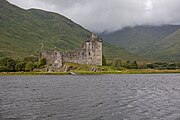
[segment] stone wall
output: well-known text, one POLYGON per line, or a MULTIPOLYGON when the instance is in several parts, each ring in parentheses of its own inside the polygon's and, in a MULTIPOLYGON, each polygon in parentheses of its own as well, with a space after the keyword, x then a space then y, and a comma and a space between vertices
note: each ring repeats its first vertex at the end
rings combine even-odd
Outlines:
POLYGON ((71 62, 81 64, 85 64, 96 65, 101 66, 102 64, 102 40, 96 36, 94 35, 92 35, 92 37, 86 41, 84 43, 81 48, 74 51, 75 52, 67 53, 63 53, 63 61, 67 62, 71 62))
POLYGON ((56 51, 48 51, 50 52, 44 51, 42 48, 40 58, 46 58, 47 64, 52 66, 53 69, 57 69, 63 66, 63 62, 69 62, 81 64, 85 64, 101 66, 102 64, 102 40, 96 36, 97 35, 92 34, 91 38, 87 39, 82 45, 78 50, 77 48, 74 52, 60 53, 61 52, 54 50, 56 51))
POLYGON ((63 66, 63 61, 62 57, 63 57, 61 53, 60 52, 55 50, 56 51, 48 51, 42 50, 40 56, 40 60, 42 58, 46 58, 46 62, 48 66, 52 67, 52 69, 61 68, 59 67, 63 66))

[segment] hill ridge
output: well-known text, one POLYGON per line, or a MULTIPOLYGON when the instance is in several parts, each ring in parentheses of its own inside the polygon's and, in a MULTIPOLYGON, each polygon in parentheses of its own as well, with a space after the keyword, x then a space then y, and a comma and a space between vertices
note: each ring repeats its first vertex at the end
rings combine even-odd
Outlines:
MULTIPOLYGON (((91 32, 69 19, 64 16, 54 12, 47 11, 35 9, 31 9, 25 10, 12 4, 7 1, 6 4, 0 4, 0 5, 4 7, 0 7, 0 43, 1 41, 0 48, 0 57, 9 56, 15 58, 21 58, 32 54, 37 56, 40 49, 41 43, 44 43, 45 48, 50 50, 56 48, 60 51, 72 51, 80 47, 83 42, 91 35, 91 32)), ((121 57, 127 59, 133 59, 134 57, 123 49, 116 47, 104 41, 104 46, 103 50, 106 57, 108 58, 121 57), (117 51, 116 53, 113 51, 117 51)))
MULTIPOLYGON (((173 56, 167 55, 161 58, 161 54, 155 54, 156 51, 151 48, 156 48, 156 43, 163 41, 166 37, 174 33, 179 29, 180 29, 180 25, 165 25, 163 26, 137 26, 133 28, 127 27, 123 29, 112 33, 100 34, 101 37, 106 41, 111 43, 112 44, 123 48, 131 53, 134 53, 139 55, 145 58, 155 60, 171 60, 171 57, 173 56)), ((178 56, 178 49, 174 49, 174 54, 175 52, 178 56)), ((179 41, 180 39, 176 39, 177 43, 180 45, 179 41)), ((176 57, 176 61, 180 59, 176 57)), ((176 41, 171 41, 174 42, 176 41)), ((160 42, 159 44, 161 44, 160 42)), ((156 52, 158 53, 158 51, 156 52)), ((165 46, 165 43, 164 44, 165 46)))

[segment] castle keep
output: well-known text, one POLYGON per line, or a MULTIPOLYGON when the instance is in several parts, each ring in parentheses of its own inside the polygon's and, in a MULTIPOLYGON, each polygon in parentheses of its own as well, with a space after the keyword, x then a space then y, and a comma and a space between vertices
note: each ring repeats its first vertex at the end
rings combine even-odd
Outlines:
POLYGON ((62 52, 62 53, 56 50, 52 51, 46 51, 42 49, 40 54, 40 58, 45 58, 48 65, 50 65, 52 69, 57 69, 62 67, 64 62, 69 62, 81 64, 85 64, 101 66, 102 64, 102 40, 96 35, 92 34, 92 36, 85 41, 79 49, 77 49, 73 52, 62 52))

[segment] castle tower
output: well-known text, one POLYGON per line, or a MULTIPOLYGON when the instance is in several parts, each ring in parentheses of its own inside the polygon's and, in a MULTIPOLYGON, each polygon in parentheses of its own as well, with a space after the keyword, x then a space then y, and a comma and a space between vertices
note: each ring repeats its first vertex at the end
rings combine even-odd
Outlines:
POLYGON ((101 39, 96 36, 98 35, 92 34, 91 38, 89 39, 85 42, 86 58, 85 57, 86 61, 85 59, 86 63, 85 64, 97 65, 101 66, 102 64, 102 41, 101 39))

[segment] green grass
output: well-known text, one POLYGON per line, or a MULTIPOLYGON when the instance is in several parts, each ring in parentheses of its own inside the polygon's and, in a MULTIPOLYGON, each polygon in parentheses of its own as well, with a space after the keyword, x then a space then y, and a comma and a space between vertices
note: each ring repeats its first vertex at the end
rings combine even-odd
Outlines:
POLYGON ((81 65, 74 63, 65 63, 66 68, 67 66, 68 71, 66 72, 0 72, 0 76, 18 75, 71 75, 71 72, 74 72, 76 76, 77 75, 95 75, 112 74, 167 74, 167 73, 171 74, 176 73, 180 73, 180 69, 176 70, 162 70, 146 69, 126 69, 116 70, 114 67, 110 66, 99 66, 85 65, 81 65), (92 68, 96 69, 98 71, 92 71, 92 68))
POLYGON ((122 70, 114 70, 100 71, 96 72, 88 71, 73 71, 77 74, 81 74, 79 75, 88 74, 163 74, 167 73, 165 74, 170 73, 180 73, 180 70, 154 70, 140 69, 126 69, 122 70))
MULTIPOLYGON (((95 75, 110 74, 175 74, 180 73, 180 70, 147 70, 141 69, 139 70, 118 70, 100 71, 96 72, 88 71, 75 71, 73 72, 77 74, 75 75, 95 75)), ((5 76, 16 75, 20 76, 18 75, 70 75, 70 72, 7 72, 9 73, 5 72, 0 72, 0 76, 5 76)))

